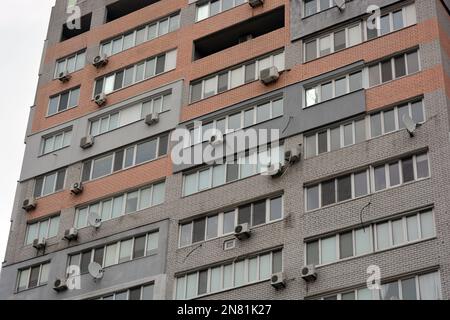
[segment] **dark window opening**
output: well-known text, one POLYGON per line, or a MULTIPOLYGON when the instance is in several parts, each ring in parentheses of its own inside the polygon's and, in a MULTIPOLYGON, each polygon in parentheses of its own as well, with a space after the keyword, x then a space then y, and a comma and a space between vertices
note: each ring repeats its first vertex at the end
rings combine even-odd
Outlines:
POLYGON ((89 31, 91 26, 92 12, 81 17, 79 23, 79 28, 76 27, 78 27, 74 21, 69 22, 69 26, 67 23, 63 25, 61 38, 61 42, 72 38, 82 34, 89 31))
POLYGON ((284 6, 263 14, 257 16, 235 25, 194 41, 194 61, 216 53, 231 47, 250 40, 268 33, 281 28, 285 27, 284 6))
POLYGON ((160 0, 135 0, 131 1, 127 0, 120 0, 106 7, 107 12, 106 19, 106 23, 113 21, 145 7, 154 4, 160 0))

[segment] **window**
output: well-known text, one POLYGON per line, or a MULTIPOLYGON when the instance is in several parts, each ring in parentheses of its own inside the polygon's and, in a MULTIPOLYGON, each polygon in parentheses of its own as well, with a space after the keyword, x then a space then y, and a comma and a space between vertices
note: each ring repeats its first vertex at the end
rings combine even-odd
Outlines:
POLYGON ((137 29, 111 40, 106 41, 101 44, 100 52, 109 56, 116 54, 145 42, 161 36, 178 29, 180 24, 180 13, 175 13, 168 17, 165 17, 160 20, 145 26, 140 27, 137 29))
POLYGON ((425 114, 423 104, 421 100, 402 105, 380 112, 370 115, 371 121, 371 134, 372 138, 395 131, 405 128, 403 121, 403 116, 406 115, 412 118, 414 122, 421 123, 425 121, 425 114), (383 121, 380 120, 383 118, 383 121))
POLYGON ((163 182, 142 188, 136 191, 132 192, 96 203, 90 205, 76 210, 75 225, 76 228, 82 228, 87 226, 87 212, 94 212, 100 213, 103 221, 113 219, 125 214, 131 213, 161 204, 165 198, 165 183, 163 182))
POLYGON ((403 76, 412 74, 420 71, 418 54, 418 50, 405 54, 401 54, 393 57, 371 66, 368 67, 369 73, 369 86, 371 87, 403 76))
POLYGON ((123 70, 117 71, 111 74, 96 80, 94 88, 94 96, 100 93, 108 94, 112 92, 128 86, 143 80, 141 75, 142 73, 142 68, 144 68, 144 80, 168 71, 175 69, 177 56, 177 49, 150 58, 145 61, 145 67, 143 67, 142 62, 140 62, 123 70))
POLYGON ((316 13, 317 11, 317 0, 304 0, 304 16, 308 16, 316 13))
POLYGON ((284 62, 284 52, 275 53, 238 66, 233 67, 229 70, 207 77, 201 80, 192 82, 190 85, 190 103, 194 103, 198 101, 231 89, 235 88, 251 81, 259 79, 259 71, 272 66, 276 66, 279 71, 283 71, 285 67, 284 62))
POLYGON ((62 93, 57 95, 50 98, 47 114, 49 116, 69 109, 78 106, 78 102, 80 93, 80 88, 78 87, 62 93))
POLYGON ((39 177, 35 179, 34 193, 34 197, 37 198, 49 195, 56 192, 63 190, 65 181, 66 169, 61 169, 61 170, 39 177))
POLYGON ((314 59, 317 58, 317 42, 316 40, 312 40, 314 41, 307 42, 305 46, 305 61, 309 61, 314 59))
POLYGON ((191 299, 202 295, 237 287, 270 279, 272 273, 282 272, 282 250, 275 251, 240 260, 237 260, 230 264, 221 265, 177 277, 176 282, 176 291, 175 296, 177 300, 186 299, 191 299))
POLYGON ((231 211, 221 213, 200 218, 190 222, 181 224, 179 230, 179 247, 184 247, 189 245, 223 236, 233 232, 236 225, 236 219, 238 224, 247 223, 251 226, 256 226, 265 224, 282 219, 283 215, 283 196, 271 198, 244 205, 231 211))
POLYGON ((25 241, 25 245, 31 245, 35 239, 47 239, 55 237, 58 233, 59 225, 59 215, 51 218, 43 220, 33 223, 27 225, 26 237, 25 241))
POLYGON ((268 161, 277 162, 282 162, 281 155, 283 154, 283 146, 270 149, 267 152, 262 150, 259 152, 255 150, 250 152, 249 156, 230 161, 222 165, 217 165, 190 173, 184 175, 183 188, 183 196, 187 196, 227 183, 246 178, 248 177, 248 169, 249 165, 253 166, 256 170, 252 171, 252 175, 258 174, 264 171, 268 161), (213 180, 211 186, 211 175, 213 180))
POLYGON ((216 15, 222 12, 247 2, 247 0, 211 0, 207 2, 196 6, 196 21, 200 21, 212 16, 216 15))
POLYGON ((58 78, 60 73, 65 72, 72 73, 81 69, 84 68, 86 59, 85 50, 82 51, 68 57, 61 59, 56 62, 55 75, 54 74, 55 79, 58 78))
POLYGON ((158 242, 159 233, 158 231, 134 237, 130 239, 123 240, 100 247, 95 248, 79 253, 73 254, 69 256, 69 265, 79 266, 81 274, 85 274, 88 273, 88 267, 91 262, 96 262, 105 268, 114 265, 127 262, 135 259, 152 255, 158 247, 154 248, 151 250, 145 250, 145 242, 154 244, 158 242))
POLYGON ((401 29, 412 25, 416 23, 416 15, 415 4, 411 4, 404 7, 399 10, 382 15, 379 19, 378 17, 376 21, 381 27, 378 29, 371 25, 375 23, 365 22, 367 31, 367 40, 369 40, 401 29))
POLYGON ((47 154, 54 151, 61 149, 70 145, 71 141, 72 134, 72 130, 70 127, 70 130, 63 131, 55 134, 54 135, 43 138, 43 142, 41 152, 41 154, 47 154))
POLYGON ((167 154, 168 142, 168 135, 162 135, 162 136, 134 145, 118 150, 113 153, 96 159, 85 161, 83 167, 82 182, 87 181, 103 177, 123 169, 156 159, 167 154))
POLYGON ((49 276, 50 263, 48 262, 36 266, 20 270, 18 271, 17 290, 18 292, 33 288, 47 284, 49 276))
POLYGON ((306 108, 313 105, 339 96, 345 94, 358 90, 362 88, 362 71, 360 71, 350 75, 315 86, 311 88, 305 88, 305 100, 304 104, 306 108))
POLYGON ((345 300, 428 300, 426 299, 437 300, 441 299, 440 277, 438 272, 431 272, 433 273, 422 274, 411 276, 383 284, 381 290, 371 290, 367 288, 358 289, 343 293, 339 293, 333 296, 322 298, 324 300, 345 300))
POLYGON ((372 243, 376 243, 375 251, 383 250, 400 245, 404 245, 412 241, 423 240, 435 236, 433 212, 429 210, 424 211, 408 215, 401 218, 370 225, 361 228, 314 240, 306 243, 306 260, 308 264, 320 265, 335 262, 339 260, 370 253, 374 251, 372 243), (426 221, 424 226, 418 223, 420 219, 426 221), (411 238, 406 238, 407 231, 411 233, 411 238))
POLYGON ((324 153, 336 150, 366 140, 365 119, 361 119, 332 128, 309 135, 305 135, 306 157, 309 158, 324 153))

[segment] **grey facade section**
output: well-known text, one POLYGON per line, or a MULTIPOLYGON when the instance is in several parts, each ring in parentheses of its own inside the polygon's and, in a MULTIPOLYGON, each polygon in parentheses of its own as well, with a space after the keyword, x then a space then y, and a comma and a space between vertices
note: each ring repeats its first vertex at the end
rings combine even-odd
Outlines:
POLYGON ((115 105, 102 108, 95 112, 82 117, 70 122, 64 123, 56 127, 35 134, 31 136, 27 137, 24 164, 22 168, 21 181, 27 180, 48 172, 73 164, 91 157, 161 133, 169 131, 177 126, 180 115, 182 84, 181 80, 153 90, 137 96, 130 98, 115 105), (80 146, 81 139, 89 134, 90 120, 100 118, 100 117, 130 106, 139 102, 147 100, 170 92, 172 95, 172 104, 171 109, 160 114, 160 120, 156 125, 149 126, 145 123, 144 119, 95 137, 94 144, 91 148, 83 150, 80 146), (70 146, 60 150, 41 156, 41 150, 44 137, 51 135, 72 126, 72 137, 70 146))
MULTIPOLYGON (((165 274, 168 230, 169 221, 165 220, 158 223, 143 226, 92 241, 85 241, 85 234, 96 232, 92 230, 82 230, 81 238, 68 245, 66 249, 49 253, 15 264, 3 267, 1 276, 2 288, 0 292, 0 299, 4 300, 11 299, 19 300, 24 299, 84 299, 93 298, 120 290, 151 283, 155 284, 154 299, 164 299, 166 278, 165 274), (94 280, 90 274, 82 274, 80 278, 80 289, 69 290, 59 293, 53 290, 53 282, 57 279, 65 279, 69 255, 81 252, 90 249, 99 247, 135 236, 155 231, 159 231, 159 240, 158 249, 152 255, 104 268, 104 275, 102 279, 94 280), (18 270, 43 263, 49 260, 51 264, 48 284, 21 292, 16 292, 18 270)), ((57 241, 68 242, 58 237, 57 241)))

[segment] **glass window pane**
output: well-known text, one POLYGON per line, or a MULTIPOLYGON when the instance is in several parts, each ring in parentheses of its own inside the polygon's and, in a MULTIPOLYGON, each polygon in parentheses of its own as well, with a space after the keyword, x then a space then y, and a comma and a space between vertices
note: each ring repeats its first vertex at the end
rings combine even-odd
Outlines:
POLYGON ((383 112, 384 124, 384 132, 387 133, 394 131, 396 129, 395 126, 395 119, 394 110, 388 110, 390 111, 385 111, 383 112))
POLYGON ((353 290, 352 292, 344 293, 341 295, 341 300, 355 300, 355 293, 353 290))
POLYGON ((306 57, 305 56, 305 61, 309 61, 315 59, 317 56, 317 51, 316 40, 306 43, 305 53, 306 57))
POLYGON ((144 143, 142 143, 137 146, 136 159, 136 164, 139 164, 156 158, 157 144, 157 139, 153 139, 144 143))
POLYGON ((124 168, 127 168, 134 165, 134 155, 135 147, 133 146, 134 147, 127 148, 125 152, 125 159, 124 168))
POLYGON ((67 109, 69 98, 69 92, 63 94, 61 94, 58 109, 58 111, 63 111, 67 109))
POLYGON ((32 244, 35 239, 37 239, 38 235, 38 223, 36 223, 28 225, 27 235, 26 240, 26 245, 31 244, 32 244))
POLYGON ((50 194, 54 192, 57 175, 58 174, 54 173, 45 177, 45 178, 42 195, 44 196, 50 194))
POLYGON ((144 256, 145 254, 145 246, 146 236, 142 236, 134 239, 133 255, 133 259, 139 258, 144 256))
POLYGON ((349 77, 349 88, 350 92, 356 91, 361 89, 362 87, 362 72, 358 72, 351 74, 349 77))
POLYGON ((92 175, 92 179, 94 179, 107 175, 111 173, 112 168, 113 154, 108 156, 100 159, 94 160, 92 175))
POLYGON ((422 101, 418 101, 411 104, 412 116, 413 121, 416 123, 420 123, 424 121, 425 119, 423 105, 422 101))
POLYGON ((330 83, 322 84, 321 87, 321 101, 325 101, 330 99, 334 97, 333 96, 332 82, 328 82, 330 83))
POLYGON ((194 243, 202 241, 206 240, 205 239, 205 234, 206 220, 207 219, 204 218, 194 221, 193 230, 193 238, 192 242, 194 243))
POLYGON ((195 297, 197 294, 197 283, 198 285, 197 277, 197 273, 192 273, 194 274, 190 274, 187 276, 186 291, 186 298, 189 299, 195 297))
POLYGON ((283 99, 278 99, 280 100, 273 101, 272 104, 272 118, 274 118, 283 115, 283 99))
POLYGON ((319 50, 320 56, 323 56, 329 54, 331 51, 331 38, 329 34, 328 36, 324 37, 319 40, 319 50))
POLYGON ((352 197, 352 196, 351 175, 350 175, 337 179, 338 189, 338 201, 344 201, 352 198, 352 197))
POLYGON ((264 201, 255 202, 253 205, 253 213, 252 226, 255 226, 260 225, 266 223, 266 200, 262 200, 264 201))
POLYGON ((40 222, 39 227, 38 239, 46 239, 47 237, 48 230, 49 224, 49 220, 45 220, 40 222))
POLYGON ((141 287, 136 287, 138 288, 134 288, 130 289, 129 293, 128 300, 130 300, 134 301, 141 300, 141 287))
POLYGON ((393 243, 394 245, 398 245, 404 243, 405 239, 404 240, 403 224, 403 220, 401 219, 393 221, 392 222, 392 227, 393 239, 393 243))
POLYGON ((412 158, 405 158, 407 159, 402 159, 401 164, 402 162, 402 169, 403 179, 403 183, 404 183, 415 180, 414 179, 413 160, 412 158))
POLYGON ((334 178, 333 180, 327 181, 322 183, 321 186, 322 206, 324 206, 335 203, 336 201, 335 182, 334 178))
POLYGON ((304 16, 308 16, 316 13, 317 11, 317 0, 305 0, 304 3, 304 16))
POLYGON ((401 281, 402 289, 402 300, 417 300, 416 287, 416 279, 414 278, 410 278, 412 279, 406 279, 401 281))
POLYGON ((282 217, 282 197, 278 197, 270 200, 270 219, 271 221, 275 220, 283 218, 282 217))
POLYGON ((397 78, 406 75, 406 69, 405 60, 405 56, 402 54, 401 56, 395 57, 395 77, 397 78))
POLYGON ((414 241, 419 239, 418 226, 418 220, 416 215, 405 218, 407 219, 406 220, 407 224, 407 229, 408 241, 414 241))
POLYGON ((79 210, 77 216, 77 221, 76 226, 77 228, 81 228, 86 226, 87 212, 87 208, 84 208, 79 210))
POLYGON ((241 67, 231 71, 231 88, 234 88, 243 84, 244 84, 244 75, 243 68, 241 67))
POLYGON ((324 264, 336 261, 337 258, 336 253, 336 238, 334 235, 333 237, 327 238, 321 240, 321 264, 324 264))
POLYGON ((218 91, 219 93, 228 90, 228 72, 221 74, 218 77, 218 91))
POLYGON ((400 184, 399 163, 398 165, 398 162, 394 162, 396 163, 389 164, 389 172, 390 182, 390 186, 395 186, 400 184))
POLYGON ((115 294, 115 296, 114 300, 127 300, 128 292, 126 291, 122 291, 124 292, 119 292, 115 294))
POLYGON ((361 119, 363 120, 356 121, 355 124, 355 143, 359 143, 364 141, 366 140, 365 123, 365 119, 361 119))
POLYGON ((230 163, 232 164, 227 164, 227 177, 226 181, 229 182, 237 180, 239 177, 239 165, 236 163, 230 163))
POLYGON ((253 125, 254 123, 254 109, 249 109, 244 112, 244 127, 248 127, 253 125))
POLYGON ((392 80, 392 68, 391 61, 389 58, 389 60, 381 62, 381 68, 382 78, 382 82, 386 82, 392 80))
POLYGON ((440 295, 440 288, 439 277, 437 272, 433 273, 419 276, 420 299, 423 300, 437 300, 441 298, 440 295))
POLYGON ((185 177, 184 190, 184 194, 186 195, 190 195, 194 193, 198 192, 197 181, 197 175, 195 172, 194 174, 186 175, 185 177))
POLYGON ((345 30, 340 30, 342 31, 336 32, 334 34, 334 50, 337 51, 345 48, 346 46, 345 34, 345 30))
POLYGON ((349 46, 357 45, 357 44, 361 43, 362 39, 362 37, 360 25, 359 25, 352 27, 348 28, 348 34, 349 38, 348 40, 349 46))
POLYGON ((158 33, 160 36, 165 34, 168 33, 169 29, 169 20, 167 19, 165 19, 159 22, 159 28, 158 33))
POLYGON ((317 265, 320 263, 319 258, 319 241, 313 241, 315 242, 308 243, 306 248, 307 252, 307 264, 317 265))
POLYGON ((114 198, 113 202, 112 217, 113 218, 115 218, 122 215, 123 213, 123 196, 118 197, 114 198))
POLYGON ((307 210, 311 210, 315 209, 319 207, 319 186, 315 186, 313 187, 307 188, 307 210))
POLYGON ((355 254, 357 255, 361 255, 372 251, 370 232, 370 227, 366 227, 366 228, 359 229, 355 231, 355 254))
POLYGON ((186 246, 191 244, 192 234, 192 223, 188 223, 188 224, 181 225, 180 230, 180 247, 186 246))
POLYGON ((28 280, 30 273, 30 269, 28 269, 20 271, 19 282, 18 287, 18 291, 21 291, 27 289, 28 284, 28 280))
POLYGON ((223 234, 227 234, 233 232, 234 232, 235 224, 235 212, 234 210, 229 212, 224 213, 223 224, 223 234))
POLYGON ((248 259, 248 282, 250 282, 250 283, 258 280, 258 272, 257 274, 258 260, 256 256, 255 258, 248 259))
POLYGON ((113 245, 109 245, 106 247, 105 262, 104 261, 105 267, 107 267, 116 264, 116 258, 117 244, 111 244, 113 245))
POLYGON ((432 211, 431 211, 420 214, 420 218, 421 232, 421 237, 423 238, 427 238, 435 236, 435 232, 434 219, 432 211))
POLYGON ((201 295, 207 293, 208 275, 208 270, 204 270, 199 272, 198 287, 198 295, 201 295))
POLYGON ((385 166, 383 165, 375 168, 374 169, 374 179, 375 191, 377 191, 382 190, 386 188, 386 181, 385 166))
POLYGON ((262 280, 269 278, 271 275, 271 265, 270 261, 271 255, 269 254, 264 254, 266 255, 261 255, 259 261, 260 259, 259 270, 259 279, 262 280))
POLYGON ((207 239, 211 239, 217 237, 218 235, 218 215, 216 215, 207 218, 207 239))
POLYGON ((390 25, 389 14, 381 17, 380 22, 380 28, 381 26, 380 34, 383 35, 384 35, 390 32, 390 25))
POLYGON ((119 263, 120 263, 132 260, 131 259, 132 253, 132 249, 133 239, 129 239, 131 240, 121 241, 120 244, 119 263))
POLYGON ((221 185, 225 183, 225 165, 221 165, 213 167, 213 187, 215 187, 221 185))
POLYGON ((204 170, 199 173, 199 190, 209 189, 211 186, 211 169, 206 169, 208 170, 204 170))
POLYGON ((389 227, 389 223, 385 222, 387 223, 378 224, 376 225, 377 237, 377 248, 378 250, 382 250, 387 248, 390 246, 389 227))
POLYGON ((341 140, 340 133, 340 127, 335 127, 337 128, 332 128, 330 131, 330 143, 331 151, 333 151, 337 150, 341 147, 340 138, 341 140))
POLYGON ((316 155, 317 154, 316 143, 316 136, 315 134, 307 137, 306 138, 306 143, 305 141, 306 147, 306 157, 311 157, 316 155))
POLYGON ((154 206, 158 205, 164 202, 165 200, 165 183, 160 183, 153 186, 152 200, 152 204, 150 205, 154 206))
POLYGON ((245 83, 247 83, 255 80, 256 78, 256 63, 254 62, 245 66, 245 83))
POLYGON ((135 81, 138 82, 143 80, 144 78, 144 73, 145 63, 141 63, 136 66, 136 72, 135 81))
POLYGON ((347 93, 347 80, 345 76, 344 78, 342 78, 335 80, 335 96, 337 97, 343 95, 347 93))
POLYGON ((114 40, 112 44, 112 53, 113 55, 121 51, 122 51, 122 36, 121 38, 114 40))
POLYGON ((42 285, 47 283, 49 279, 50 263, 45 263, 47 264, 43 264, 41 268, 41 272, 39 280, 39 285, 42 285))
POLYGON ((91 262, 91 260, 92 250, 91 250, 81 253, 80 268, 81 275, 82 274, 88 273, 88 267, 91 262))
POLYGON ((380 75, 380 71, 379 66, 377 63, 376 65, 370 66, 369 69, 369 86, 371 87, 377 85, 381 82, 380 75))
POLYGON ((216 292, 220 290, 221 290, 221 280, 222 282, 221 273, 221 267, 211 268, 210 292, 216 292))
POLYGON ((272 253, 272 271, 273 275, 275 273, 282 272, 282 263, 283 265, 282 258, 282 251, 280 250, 281 251, 276 251, 272 253))
POLYGON ((233 265, 231 264, 229 265, 224 266, 223 271, 223 288, 225 289, 229 288, 233 286, 233 276, 232 278, 233 270, 233 265))
POLYGON ((237 287, 242 285, 245 284, 245 261, 240 261, 235 263, 234 278, 234 286, 237 287))
POLYGON ((206 98, 212 96, 216 94, 217 86, 217 77, 213 77, 204 81, 204 98, 206 98))
POLYGON ((319 101, 319 88, 317 87, 315 88, 307 89, 305 93, 306 97, 306 106, 310 106, 318 103, 319 101))
POLYGON ((137 192, 128 193, 127 195, 126 204, 125 213, 129 213, 137 211, 138 197, 138 192, 136 191, 137 192))
POLYGON ((354 143, 353 140, 353 123, 351 123, 343 126, 344 134, 344 146, 352 145, 354 143))
POLYGON ((134 46, 134 32, 127 34, 124 36, 123 45, 123 50, 126 50, 134 46))
POLYGON ((68 106, 69 108, 74 107, 78 105, 80 90, 80 88, 75 88, 77 89, 73 89, 70 94, 70 98, 68 102, 68 106))
POLYGON ((145 74, 145 78, 147 79, 154 76, 155 74, 155 69, 156 59, 154 58, 152 58, 146 61, 145 74))
POLYGON ((329 132, 326 131, 318 133, 318 154, 324 153, 328 151, 328 133, 329 132))
POLYGON ((103 265, 104 249, 102 246, 101 248, 99 248, 95 249, 94 254, 93 261, 101 265, 103 265))
POLYGON ((124 71, 124 75, 123 86, 124 87, 131 85, 134 81, 134 67, 130 67, 132 68, 129 68, 124 71))
POLYGON ((396 281, 394 282, 382 285, 381 295, 381 299, 384 300, 399 300, 399 289, 398 282, 396 281))
POLYGON ((403 19, 403 15, 402 10, 400 10, 393 13, 393 31, 398 30, 404 27, 403 19))
POLYGON ((57 216, 50 219, 50 225, 48 234, 48 238, 54 237, 58 234, 59 226, 60 217, 58 216, 57 216))
POLYGON ((246 223, 250 224, 251 220, 251 205, 247 205, 239 207, 238 212, 238 224, 240 225, 246 223))
POLYGON ((417 51, 407 54, 407 60, 408 74, 411 74, 419 71, 419 67, 418 52, 417 51))
POLYGON ((372 290, 371 290, 367 288, 365 288, 357 290, 358 300, 373 300, 373 294, 372 290))
POLYGON ((381 125, 381 113, 377 113, 370 116, 371 124, 371 134, 372 138, 379 136, 382 134, 381 125))
POLYGON ((340 255, 340 259, 342 259, 353 256, 353 235, 352 231, 347 233, 341 234, 339 235, 340 239, 339 238, 340 255))
POLYGON ((30 278, 29 279, 28 288, 32 288, 37 286, 38 284, 40 268, 40 266, 36 266, 36 267, 31 268, 30 278))

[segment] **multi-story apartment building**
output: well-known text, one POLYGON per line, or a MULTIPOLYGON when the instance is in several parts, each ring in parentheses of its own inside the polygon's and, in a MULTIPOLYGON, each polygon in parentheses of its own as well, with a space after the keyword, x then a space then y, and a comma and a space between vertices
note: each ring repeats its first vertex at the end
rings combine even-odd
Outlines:
POLYGON ((319 0, 141 0, 57 0, 52 12, 40 70, 35 104, 31 107, 24 160, 13 209, 11 230, 0 282, 0 299, 450 299, 450 218, 447 207, 450 202, 450 35, 449 0, 371 0, 349 1, 319 0), (184 146, 185 151, 225 145, 244 129, 278 129, 281 145, 265 150, 301 151, 297 163, 283 163, 281 175, 260 174, 260 165, 233 164, 234 149, 227 150, 226 163, 174 163, 172 151, 178 145, 169 137, 173 131, 183 128, 191 132, 192 141, 184 146), (213 141, 202 139, 201 128, 227 130, 228 134, 213 141), (365 281, 379 271, 382 290, 369 290, 365 281), (82 10, 78 28, 74 29, 69 17, 75 4, 82 10), (235 236, 237 225, 249 227, 249 238, 235 236), (89 270, 100 264, 103 278, 94 279, 89 270), (280 274, 278 289, 273 274, 280 274), (264 73, 273 72, 271 82, 264 73), (64 286, 67 275, 72 282, 64 286))

